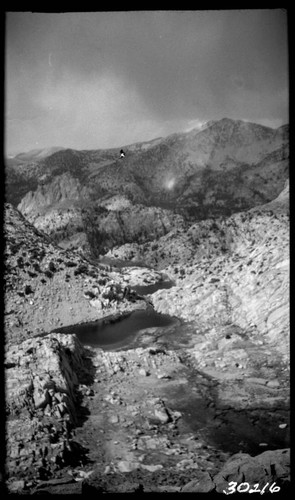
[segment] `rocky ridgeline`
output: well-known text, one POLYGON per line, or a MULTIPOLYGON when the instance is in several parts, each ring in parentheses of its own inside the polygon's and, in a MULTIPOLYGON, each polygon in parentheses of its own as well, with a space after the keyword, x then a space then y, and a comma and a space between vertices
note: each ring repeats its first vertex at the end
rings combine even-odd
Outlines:
POLYGON ((21 341, 36 334, 51 331, 56 328, 94 320, 113 314, 119 315, 136 309, 145 307, 145 302, 137 297, 135 293, 126 292, 122 286, 114 280, 115 275, 110 276, 108 272, 90 263, 77 252, 73 253, 60 248, 28 222, 21 214, 10 205, 6 205, 5 210, 4 230, 6 239, 5 256, 5 324, 6 340, 8 344, 21 341))

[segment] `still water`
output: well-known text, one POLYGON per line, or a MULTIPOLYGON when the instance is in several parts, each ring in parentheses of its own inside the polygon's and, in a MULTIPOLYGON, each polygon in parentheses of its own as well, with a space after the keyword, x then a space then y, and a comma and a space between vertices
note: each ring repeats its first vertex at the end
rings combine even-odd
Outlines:
POLYGON ((175 324, 177 319, 166 315, 160 314, 151 309, 136 311, 120 319, 113 319, 108 321, 104 320, 61 328, 55 329, 53 332, 65 333, 70 334, 75 334, 82 344, 97 347, 103 348, 107 350, 127 347, 132 341, 137 333, 145 329, 153 327, 166 327, 175 324))

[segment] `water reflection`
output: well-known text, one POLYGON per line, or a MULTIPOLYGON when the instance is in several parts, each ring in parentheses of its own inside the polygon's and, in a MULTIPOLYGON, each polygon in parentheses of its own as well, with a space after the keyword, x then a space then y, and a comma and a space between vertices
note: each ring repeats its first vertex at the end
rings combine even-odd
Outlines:
POLYGON ((174 324, 178 320, 168 315, 160 314, 151 309, 141 311, 135 311, 128 316, 118 320, 112 320, 108 322, 104 320, 79 325, 75 325, 56 329, 55 332, 71 334, 75 334, 82 344, 103 348, 107 350, 112 349, 112 350, 128 346, 132 341, 135 335, 142 330, 153 327, 166 327, 174 324))

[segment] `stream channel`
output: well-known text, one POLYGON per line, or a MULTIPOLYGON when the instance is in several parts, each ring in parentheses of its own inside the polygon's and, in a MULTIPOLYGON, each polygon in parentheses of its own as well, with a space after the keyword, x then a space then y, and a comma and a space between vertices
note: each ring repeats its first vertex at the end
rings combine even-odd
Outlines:
MULTIPOLYGON (((171 391, 167 388, 167 397, 174 402, 175 409, 180 410, 192 431, 197 433, 202 428, 207 442, 226 452, 236 453, 240 451, 256 455, 267 449, 274 449, 285 448, 289 446, 289 425, 283 431, 279 427, 279 423, 289 421, 289 413, 287 409, 278 408, 271 411, 261 408, 246 410, 242 408, 238 410, 231 408, 216 411, 219 405, 216 389, 216 381, 190 366, 189 382, 185 390, 171 391), (214 401, 213 406, 208 407, 208 400, 214 401), (267 443, 267 448, 261 448, 261 443, 267 443), (201 394, 198 387, 203 387, 201 394)), ((91 348, 100 348, 106 351, 120 351, 142 347, 149 348, 153 347, 178 351, 185 358, 185 347, 190 347, 195 330, 195 324, 181 321, 177 318, 155 312, 151 306, 144 310, 139 310, 119 318, 108 318, 95 322, 55 329, 54 332, 66 333, 71 334, 75 333, 82 344, 91 348)), ((161 283, 144 287, 134 287, 137 292, 143 295, 152 293, 161 288, 170 288, 171 283, 161 283)))

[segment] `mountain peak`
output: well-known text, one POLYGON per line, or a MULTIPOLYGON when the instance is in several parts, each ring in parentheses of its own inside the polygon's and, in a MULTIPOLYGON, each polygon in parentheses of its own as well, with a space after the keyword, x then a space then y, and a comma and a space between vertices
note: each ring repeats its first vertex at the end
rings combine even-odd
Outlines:
POLYGON ((226 117, 223 118, 218 120, 211 120, 207 122, 206 123, 207 127, 217 126, 220 127, 243 127, 244 129, 249 128, 254 128, 269 129, 273 130, 272 128, 261 124, 245 120, 239 119, 234 119, 226 117))

